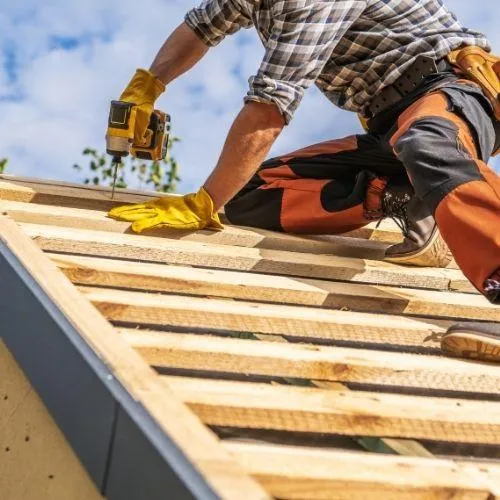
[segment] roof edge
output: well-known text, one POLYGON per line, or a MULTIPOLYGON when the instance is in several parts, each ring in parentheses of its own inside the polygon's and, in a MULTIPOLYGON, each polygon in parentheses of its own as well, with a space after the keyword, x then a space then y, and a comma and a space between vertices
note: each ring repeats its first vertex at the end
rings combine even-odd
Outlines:
POLYGON ((139 498, 132 493, 139 488, 148 499, 164 498, 167 490, 179 499, 215 499, 220 498, 198 470, 159 425, 142 404, 138 402, 114 375, 111 369, 92 349, 74 326, 25 267, 2 233, 0 244, 0 282, 8 284, 0 308, 1 335, 5 342, 100 491, 110 499, 139 498))

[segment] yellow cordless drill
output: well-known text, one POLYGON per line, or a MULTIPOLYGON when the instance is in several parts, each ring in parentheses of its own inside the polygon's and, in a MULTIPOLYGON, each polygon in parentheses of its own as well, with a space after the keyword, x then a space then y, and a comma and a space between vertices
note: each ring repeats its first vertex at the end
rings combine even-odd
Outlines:
POLYGON ((122 159, 130 154, 134 157, 145 160, 158 161, 166 158, 171 119, 169 115, 159 110, 153 110, 148 128, 151 131, 150 138, 147 144, 141 145, 134 144, 134 134, 136 118, 136 109, 134 104, 121 101, 112 101, 111 103, 106 140, 106 147, 107 151, 113 158, 114 173, 112 191, 112 199, 114 198, 115 188, 117 178, 118 168, 122 161, 122 159))

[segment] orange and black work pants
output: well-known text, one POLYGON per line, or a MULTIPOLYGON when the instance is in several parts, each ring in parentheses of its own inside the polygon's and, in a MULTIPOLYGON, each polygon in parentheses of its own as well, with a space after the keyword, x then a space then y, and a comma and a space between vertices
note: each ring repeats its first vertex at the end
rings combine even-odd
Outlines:
POLYGON ((491 106, 481 90, 473 83, 454 79, 416 98, 381 127, 366 134, 320 143, 265 162, 254 177, 226 206, 226 214, 231 223, 294 233, 338 234, 360 227, 381 216, 381 195, 387 183, 411 183, 415 193, 431 210, 443 236, 461 269, 474 285, 491 300, 500 302, 500 178, 486 163, 491 155, 499 146, 500 126, 492 117, 491 106))

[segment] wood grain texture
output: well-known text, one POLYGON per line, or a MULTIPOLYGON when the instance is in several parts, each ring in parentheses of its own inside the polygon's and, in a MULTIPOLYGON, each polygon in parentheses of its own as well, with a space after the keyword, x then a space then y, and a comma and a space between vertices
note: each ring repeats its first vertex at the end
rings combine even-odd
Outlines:
POLYGON ((226 373, 288 377, 373 385, 469 392, 476 395, 487 394, 497 396, 500 385, 500 371, 497 366, 484 363, 473 363, 461 360, 411 354, 378 352, 369 350, 335 347, 326 347, 212 337, 204 335, 174 334, 120 329, 122 337, 152 365, 159 367, 205 370, 226 373))
POLYGON ((305 307, 242 302, 170 295, 166 296, 136 292, 131 292, 90 287, 79 287, 83 294, 110 320, 155 326, 171 326, 187 328, 199 328, 232 332, 245 332, 283 335, 293 338, 326 339, 366 343, 419 346, 433 345, 437 338, 450 326, 451 322, 439 320, 410 318, 406 317, 309 308, 305 307))
POLYGON ((243 473, 241 469, 221 447, 215 435, 205 428, 196 416, 162 384, 157 375, 124 341, 117 336, 114 329, 78 291, 57 268, 20 229, 16 224, 4 216, 0 216, 0 241, 9 248, 47 295, 78 331, 84 340, 108 366, 113 376, 117 378, 135 400, 142 404, 159 426, 176 444, 222 498, 233 499, 236 493, 243 490, 248 492, 249 498, 262 500, 269 497, 264 490, 243 473))
MULTIPOLYGON (((248 477, 248 473, 274 497, 310 499, 342 498, 490 499, 499 494, 500 472, 446 461, 411 462, 414 459, 227 443, 222 447, 193 414, 194 411, 206 424, 380 437, 400 453, 425 452, 414 439, 500 444, 500 403, 345 391, 340 383, 374 384, 389 389, 395 387, 497 394, 500 376, 494 366, 431 356, 119 329, 118 352, 112 352, 111 335, 117 332, 106 322, 103 347, 98 335, 90 333, 91 321, 82 317, 89 309, 82 308, 77 319, 85 323, 85 335, 117 365, 117 375, 125 384, 137 384, 134 394, 163 426, 176 433, 179 445, 225 498, 267 498, 266 493, 248 477), (134 364, 138 360, 124 349, 124 339, 154 366, 315 380, 324 390, 156 376, 142 363, 139 370, 134 364), (128 361, 135 359, 131 373, 126 373, 128 361)), ((55 254, 49 256, 104 316, 114 321, 147 325, 250 333, 265 338, 310 339, 438 350, 440 336, 451 322, 430 317, 500 320, 499 312, 476 293, 459 270, 415 269, 377 261, 388 244, 401 240, 401 232, 385 220, 378 229, 373 224, 344 236, 300 237, 229 225, 223 233, 152 231, 149 235, 129 235, 129 224, 108 219, 104 211, 123 203, 135 203, 157 197, 157 193, 119 192, 111 201, 109 189, 0 177, 0 211, 11 215, 43 250, 83 256, 55 254), (141 292, 99 289, 96 286, 142 290, 141 292), (199 296, 159 295, 148 292, 199 296), (426 315, 428 319, 403 315, 426 315)), ((79 304, 70 293, 64 303, 72 318, 79 304)), ((64 286, 55 293, 61 302, 67 290, 64 286)), ((102 317, 92 328, 100 332, 102 317)))
POLYGON ((0 178, 0 200, 23 202, 64 207, 68 207, 107 211, 115 206, 126 203, 138 203, 151 200, 157 197, 159 193, 143 191, 116 189, 114 199, 111 198, 112 188, 89 186, 65 182, 21 177, 2 174, 0 178))
POLYGON ((457 463, 450 460, 421 458, 396 457, 385 455, 285 446, 277 446, 232 442, 227 442, 223 445, 236 457, 249 473, 278 498, 320 500, 388 500, 409 500, 490 499, 494 495, 497 488, 480 469, 488 469, 488 467, 457 463))
POLYGON ((47 410, 0 337, 0 497, 4 500, 94 500, 102 499, 94 484, 47 410))
POLYGON ((352 391, 347 392, 285 386, 179 377, 162 377, 167 387, 174 391, 207 425, 300 432, 327 433, 362 436, 392 437, 500 445, 500 403, 472 401, 461 399, 426 397, 352 391))
MULTIPOLYGON (((111 199, 111 188, 81 185, 64 182, 5 175, 0 175, 0 199, 11 201, 30 202, 48 205, 90 209, 91 210, 108 210, 117 204, 132 203, 138 203, 154 199, 162 194, 150 191, 141 191, 126 189, 116 189, 115 198, 111 199)), ((379 224, 375 222, 357 230, 346 234, 353 237, 389 243, 396 243, 402 240, 401 232, 394 222, 390 220, 384 220, 379 224)))
POLYGON ((263 249, 232 247, 188 241, 178 241, 156 237, 109 233, 105 232, 26 224, 21 224, 22 228, 44 251, 100 256, 140 261, 156 262, 243 271, 356 282, 384 284, 431 289, 448 290, 452 279, 460 281, 460 274, 457 270, 445 269, 415 268, 409 272, 407 268, 390 263, 351 258, 263 249))
POLYGON ((392 314, 407 314, 440 317, 500 321, 500 308, 490 303, 484 296, 446 292, 338 282, 281 276, 269 276, 256 273, 247 273, 146 263, 136 263, 132 266, 127 261, 68 255, 48 254, 72 282, 84 285, 105 286, 146 291, 219 297, 284 304, 293 304, 392 314))
MULTIPOLYGON (((197 231, 187 231, 171 230, 163 228, 152 230, 143 234, 177 240, 194 241, 206 243, 302 252, 316 254, 329 254, 348 257, 372 259, 378 260, 382 259, 388 244, 362 239, 339 236, 297 236, 255 228, 226 225, 224 231, 215 232, 207 230, 197 231)), ((18 222, 121 233, 132 233, 129 223, 108 218, 106 211, 91 210, 79 208, 0 200, 0 210, 18 222)), ((2 184, 0 180, 0 197, 2 192, 2 184)))

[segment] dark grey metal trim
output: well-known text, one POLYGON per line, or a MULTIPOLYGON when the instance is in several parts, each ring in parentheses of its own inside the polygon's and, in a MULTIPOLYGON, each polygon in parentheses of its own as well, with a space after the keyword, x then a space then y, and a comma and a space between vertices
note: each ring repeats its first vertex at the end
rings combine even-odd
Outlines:
POLYGON ((205 499, 214 500, 220 498, 181 450, 161 428, 141 404, 135 401, 123 385, 113 377, 112 372, 90 347, 75 328, 4 243, 0 241, 0 336, 14 356, 100 491, 110 500, 137 499, 152 500, 168 498, 167 491, 175 492, 174 499, 179 500, 205 499), (147 492, 147 496, 131 497, 129 491, 147 492))
POLYGON ((192 495, 188 497, 184 487, 180 482, 176 480, 175 473, 171 470, 165 470, 163 457, 155 450, 150 441, 146 441, 138 427, 124 411, 120 409, 117 421, 115 440, 107 484, 107 492, 110 498, 116 498, 122 500, 155 499, 172 499, 185 498, 196 499, 192 495), (137 462, 147 460, 148 467, 137 468, 137 462))

